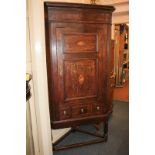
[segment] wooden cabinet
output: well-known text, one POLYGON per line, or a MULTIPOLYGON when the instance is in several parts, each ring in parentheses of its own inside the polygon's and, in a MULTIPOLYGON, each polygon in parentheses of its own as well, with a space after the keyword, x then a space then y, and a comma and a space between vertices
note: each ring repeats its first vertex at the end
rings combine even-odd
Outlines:
POLYGON ((111 62, 110 57, 111 27, 111 21, 112 11, 115 9, 111 6, 107 6, 69 3, 45 3, 45 14, 46 48, 47 71, 48 75, 49 102, 51 122, 52 128, 59 128, 75 126, 87 123, 98 123, 106 120, 111 112, 111 102, 110 93, 112 69, 110 63, 111 62))

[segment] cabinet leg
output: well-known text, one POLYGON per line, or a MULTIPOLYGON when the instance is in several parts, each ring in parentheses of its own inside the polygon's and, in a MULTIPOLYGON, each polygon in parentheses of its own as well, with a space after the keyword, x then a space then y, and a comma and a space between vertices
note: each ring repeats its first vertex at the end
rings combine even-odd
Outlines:
POLYGON ((108 139, 108 122, 107 120, 104 124, 103 130, 105 139, 106 142, 108 139))

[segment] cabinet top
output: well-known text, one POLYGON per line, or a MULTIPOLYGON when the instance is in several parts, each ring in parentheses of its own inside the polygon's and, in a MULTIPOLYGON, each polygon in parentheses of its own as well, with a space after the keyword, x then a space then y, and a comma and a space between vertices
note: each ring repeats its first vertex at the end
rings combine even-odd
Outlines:
POLYGON ((89 4, 75 3, 69 3, 55 2, 46 2, 44 3, 45 7, 55 7, 70 8, 74 8, 89 9, 95 9, 104 11, 108 12, 112 12, 116 9, 112 6, 106 5, 97 5, 89 4))

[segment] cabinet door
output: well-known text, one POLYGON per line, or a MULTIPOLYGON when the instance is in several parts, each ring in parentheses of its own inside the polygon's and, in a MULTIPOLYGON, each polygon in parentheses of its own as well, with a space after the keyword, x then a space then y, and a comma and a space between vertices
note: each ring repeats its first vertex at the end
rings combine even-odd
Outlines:
POLYGON ((96 115, 94 111, 93 107, 97 107, 100 111, 96 114, 103 114, 106 109, 105 99, 106 97, 106 85, 107 87, 106 75, 107 61, 106 63, 107 51, 107 25, 103 24, 90 24, 68 23, 51 23, 50 28, 50 38, 51 46, 52 68, 53 92, 54 90, 52 104, 54 104, 56 111, 54 115, 55 120, 60 120, 65 119, 64 115, 66 114, 66 119, 96 115))

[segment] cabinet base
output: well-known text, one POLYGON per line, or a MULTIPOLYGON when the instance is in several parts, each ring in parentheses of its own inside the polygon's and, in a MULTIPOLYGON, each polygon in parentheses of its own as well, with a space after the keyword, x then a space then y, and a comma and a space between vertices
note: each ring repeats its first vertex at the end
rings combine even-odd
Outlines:
POLYGON ((87 145, 94 144, 98 143, 105 142, 108 140, 108 121, 106 121, 105 123, 104 121, 103 134, 104 135, 102 135, 95 133, 90 132, 79 128, 77 127, 71 128, 71 130, 69 131, 62 137, 54 143, 53 144, 53 151, 63 150, 72 148, 79 147, 87 145), (87 141, 85 142, 76 143, 68 145, 61 146, 57 146, 61 141, 71 133, 73 132, 79 132, 90 135, 98 138, 95 138, 97 139, 87 141))

